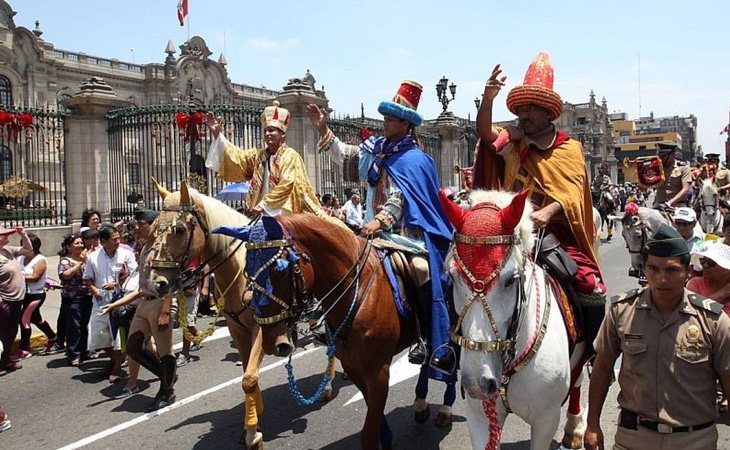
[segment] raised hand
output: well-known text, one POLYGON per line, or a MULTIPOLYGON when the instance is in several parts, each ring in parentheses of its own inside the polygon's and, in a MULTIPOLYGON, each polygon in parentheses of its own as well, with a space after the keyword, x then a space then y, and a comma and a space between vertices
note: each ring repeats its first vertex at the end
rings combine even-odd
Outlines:
POLYGON ((328 114, 327 111, 321 108, 314 104, 310 104, 306 107, 306 111, 311 123, 321 136, 325 135, 327 131, 328 114))
POLYGON ((208 128, 212 134, 214 139, 217 138, 220 133, 221 129, 221 118, 217 118, 213 112, 208 112, 205 116, 205 122, 208 128))
POLYGON ((507 77, 503 75, 501 76, 502 71, 499 63, 493 69, 491 74, 486 83, 484 91, 484 96, 483 101, 492 102, 496 97, 501 89, 505 84, 507 77))

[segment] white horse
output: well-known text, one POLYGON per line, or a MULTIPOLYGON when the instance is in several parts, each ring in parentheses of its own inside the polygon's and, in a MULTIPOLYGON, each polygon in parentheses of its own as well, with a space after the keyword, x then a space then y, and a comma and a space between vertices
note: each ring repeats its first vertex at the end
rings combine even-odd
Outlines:
POLYGON ((543 450, 549 448, 561 418, 561 404, 571 392, 571 407, 574 403, 573 392, 577 392, 575 414, 568 417, 563 445, 581 449, 584 423, 578 390, 571 388, 571 373, 581 373, 585 346, 580 342, 570 356, 568 335, 556 299, 556 294, 545 273, 530 256, 535 240, 532 223, 529 218, 532 208, 525 204, 526 193, 515 196, 510 193, 494 191, 474 191, 470 194, 472 209, 465 210, 441 200, 456 230, 454 243, 446 261, 447 270, 454 281, 454 303, 459 316, 452 338, 461 346, 461 380, 468 397, 466 415, 473 449, 497 449, 503 424, 510 409, 531 426, 531 450, 543 450))
POLYGON ((623 237, 630 255, 631 265, 628 275, 639 278, 643 278, 643 260, 640 253, 651 235, 656 232, 661 224, 673 225, 664 214, 657 210, 651 208, 626 206, 623 217, 613 217, 613 220, 621 223, 623 237))
POLYGON ((712 179, 705 179, 702 183, 698 198, 701 211, 700 214, 700 224, 705 233, 719 234, 723 226, 723 216, 720 211, 719 206, 720 198, 717 187, 712 179))

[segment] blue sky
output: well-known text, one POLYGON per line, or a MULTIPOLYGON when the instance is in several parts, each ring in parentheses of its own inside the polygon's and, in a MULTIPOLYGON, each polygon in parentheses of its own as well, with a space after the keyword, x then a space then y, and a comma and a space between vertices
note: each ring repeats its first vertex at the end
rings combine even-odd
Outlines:
MULTIPOLYGON (((316 77, 318 87, 324 85, 331 106, 343 114, 359 115, 361 101, 368 116, 376 117, 378 101, 391 98, 402 79, 413 79, 425 85, 419 109, 427 119, 436 117, 441 109, 433 88, 443 74, 458 85, 457 94, 449 108, 462 118, 475 113, 474 98, 479 95, 494 64, 501 63, 508 78, 506 87, 496 101, 496 120, 512 119, 504 104, 508 89, 522 82, 526 68, 540 50, 550 53, 555 69, 555 89, 567 102, 586 102, 592 88, 599 100, 605 96, 610 111, 626 111, 631 119, 639 115, 638 53, 641 61, 641 114, 646 115, 653 111, 657 116, 694 114, 698 117, 700 141, 705 152, 722 152, 724 139, 718 134, 728 121, 730 98, 728 51, 730 6, 728 0, 688 1, 509 1, 423 0, 418 2, 329 0, 263 2, 211 0, 189 0, 191 34, 203 37, 216 58, 224 49, 231 81, 279 89, 290 78, 303 75, 308 68, 316 77)), ((179 27, 176 16, 177 0, 55 0, 10 0, 17 25, 33 29, 35 20, 40 20, 44 39, 59 48, 139 63, 162 62, 168 38, 178 47, 187 37, 187 27, 179 27)))

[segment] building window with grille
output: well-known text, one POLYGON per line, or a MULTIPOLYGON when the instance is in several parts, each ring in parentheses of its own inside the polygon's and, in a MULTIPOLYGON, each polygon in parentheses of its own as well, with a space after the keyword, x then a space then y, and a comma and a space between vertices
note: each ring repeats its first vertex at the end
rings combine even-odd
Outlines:
POLYGON ((5 75, 0 75, 0 106, 12 106, 13 103, 12 98, 12 85, 9 79, 5 75))
POLYGON ((131 185, 135 185, 140 184, 140 182, 139 163, 128 163, 128 170, 129 182, 131 185))
POLYGON ((13 175, 12 154, 10 150, 7 146, 3 145, 0 148, 0 183, 5 181, 13 175))

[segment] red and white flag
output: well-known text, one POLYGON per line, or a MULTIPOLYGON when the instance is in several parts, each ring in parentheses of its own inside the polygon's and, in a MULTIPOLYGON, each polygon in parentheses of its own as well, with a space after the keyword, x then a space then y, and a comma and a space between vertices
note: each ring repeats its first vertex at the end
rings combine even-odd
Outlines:
POLYGON ((186 17, 188 14, 188 0, 179 0, 177 7, 177 14, 180 25, 180 26, 184 26, 184 22, 186 17))

